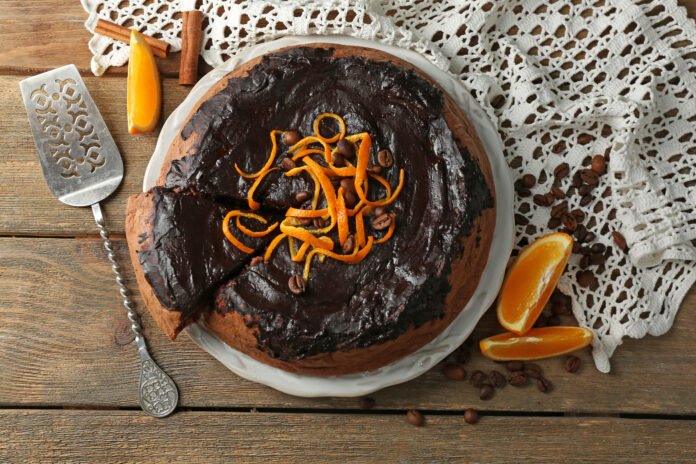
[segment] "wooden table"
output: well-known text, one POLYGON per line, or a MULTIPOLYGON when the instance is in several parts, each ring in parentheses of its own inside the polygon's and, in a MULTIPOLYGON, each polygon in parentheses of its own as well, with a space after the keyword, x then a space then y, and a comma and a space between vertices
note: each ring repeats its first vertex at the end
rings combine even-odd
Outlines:
MULTIPOLYGON (((438 368, 412 382, 375 393, 376 409, 360 410, 356 399, 304 399, 291 397, 235 376, 184 336, 174 343, 168 342, 147 314, 143 324, 154 357, 180 386, 180 411, 165 420, 146 417, 137 405, 138 360, 108 265, 89 210, 65 207, 52 197, 43 181, 17 84, 26 76, 69 63, 77 64, 125 159, 126 177, 117 194, 106 203, 106 212, 116 237, 121 262, 128 263, 122 232, 125 198, 140 190, 144 170, 158 135, 131 136, 126 133, 124 69, 114 69, 102 78, 91 77, 83 11, 77 2, 4 0, 0 5, 0 125, 2 145, 0 163, 0 462, 75 461, 222 462, 249 460, 322 462, 333 461, 520 461, 527 456, 550 462, 693 462, 696 439, 696 348, 696 291, 691 290, 669 335, 624 342, 612 360, 612 374, 602 375, 593 368, 588 351, 581 353, 584 368, 575 376, 564 372, 561 358, 540 362, 555 386, 553 394, 541 394, 532 387, 501 389, 492 401, 481 401, 469 383, 446 380, 438 368), (404 411, 416 407, 426 413, 427 425, 418 429, 404 422, 404 411), (462 410, 474 406, 483 416, 477 426, 464 424, 462 410)), ((188 92, 176 84, 176 58, 163 64, 165 118, 188 92)), ((474 334, 476 339, 499 330, 492 314, 486 315, 474 334)), ((466 369, 491 368, 491 364, 476 354, 466 369)), ((696 0, 683 1, 692 15, 696 14, 696 0)))

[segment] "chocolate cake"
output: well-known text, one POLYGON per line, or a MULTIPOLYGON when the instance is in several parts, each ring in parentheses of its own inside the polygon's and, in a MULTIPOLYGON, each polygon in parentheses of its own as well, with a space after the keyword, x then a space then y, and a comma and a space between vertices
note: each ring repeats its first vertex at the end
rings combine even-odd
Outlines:
POLYGON ((321 376, 340 375, 376 369, 412 353, 441 333, 464 308, 477 286, 488 258, 495 222, 495 193, 488 160, 476 133, 463 111, 427 76, 403 60, 374 49, 319 44, 282 50, 248 62, 223 78, 199 102, 169 150, 156 188, 128 200, 126 233, 141 292, 154 319, 172 340, 190 322, 199 319, 227 344, 263 362, 286 370, 321 376))

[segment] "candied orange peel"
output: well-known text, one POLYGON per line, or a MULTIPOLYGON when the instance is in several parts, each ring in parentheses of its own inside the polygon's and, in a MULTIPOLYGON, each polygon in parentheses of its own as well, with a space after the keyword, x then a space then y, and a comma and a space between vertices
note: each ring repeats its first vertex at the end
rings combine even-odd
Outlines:
MULTIPOLYGON (((282 241, 287 238, 290 257, 293 262, 304 262, 304 279, 308 281, 313 258, 317 256, 322 263, 327 258, 350 264, 358 264, 364 260, 375 246, 388 242, 394 234, 397 216, 392 212, 388 213, 390 222, 386 231, 373 230, 369 235, 366 225, 366 216, 374 216, 376 211, 393 204, 403 189, 405 181, 405 171, 400 169, 398 184, 394 188, 386 178, 369 171, 372 145, 372 138, 367 132, 348 134, 346 123, 340 115, 333 113, 323 113, 318 115, 313 124, 314 134, 304 137, 287 149, 287 156, 298 166, 285 170, 284 175, 290 177, 304 173, 311 178, 314 186, 310 209, 290 207, 285 211, 285 218, 259 231, 251 230, 241 222, 241 218, 253 219, 265 225, 269 222, 258 214, 234 210, 227 213, 222 225, 224 234, 233 245, 245 253, 251 254, 255 251, 243 243, 230 231, 230 218, 236 217, 236 228, 244 235, 255 238, 267 236, 278 229, 279 233, 271 240, 264 253, 264 261, 269 261, 282 241), (336 159, 342 157, 338 143, 342 140, 349 142, 355 151, 356 159, 336 159), (338 132, 327 134, 326 126, 322 127, 323 120, 334 120, 338 126, 338 132)), ((284 131, 275 129, 270 132, 272 148, 263 166, 256 172, 245 172, 235 163, 234 168, 239 175, 253 182, 248 192, 247 201, 250 210, 259 211, 262 205, 254 199, 254 194, 269 173, 279 169, 275 164, 281 152, 277 139, 284 131)))

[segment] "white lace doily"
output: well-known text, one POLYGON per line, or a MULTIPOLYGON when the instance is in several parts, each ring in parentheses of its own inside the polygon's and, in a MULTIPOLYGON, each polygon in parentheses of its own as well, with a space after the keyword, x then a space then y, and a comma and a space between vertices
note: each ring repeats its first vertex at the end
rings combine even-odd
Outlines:
MULTIPOLYGON (((522 0, 499 2, 492 0, 415 0, 309 1, 199 0, 199 7, 206 15, 201 53, 206 62, 215 67, 246 46, 291 34, 345 34, 413 49, 461 79, 488 112, 504 140, 506 157, 516 176, 532 172, 539 180, 532 193, 542 195, 551 189, 554 167, 566 161, 575 171, 588 156, 610 152, 609 174, 601 178, 591 203, 581 208, 587 213, 586 225, 598 238, 594 241, 614 248, 605 264, 591 268, 598 278, 596 288, 583 288, 578 284, 579 256, 574 254, 558 287, 573 297, 573 311, 580 324, 595 331, 593 355, 599 371, 609 372, 609 358, 625 336, 662 335, 670 328, 683 298, 696 278, 696 27, 674 0, 522 0), (624 233, 631 253, 620 253, 612 241, 611 231, 624 233), (581 133, 591 135, 589 143, 578 143, 581 133)), ((92 31, 97 16, 128 25, 171 43, 172 52, 180 49, 180 3, 163 0, 81 0, 90 16, 85 25, 92 31)), ((536 206, 530 197, 517 197, 519 247, 548 231, 549 208, 536 206)), ((110 67, 127 62, 127 46, 96 35, 89 44, 93 54, 92 69, 97 76, 110 67)), ((571 209, 579 207, 577 195, 568 198, 571 209)))

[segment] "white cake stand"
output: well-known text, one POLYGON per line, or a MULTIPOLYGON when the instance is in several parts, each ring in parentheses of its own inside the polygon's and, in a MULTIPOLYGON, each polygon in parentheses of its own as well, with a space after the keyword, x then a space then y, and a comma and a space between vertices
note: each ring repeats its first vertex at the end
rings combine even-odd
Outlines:
POLYGON ((205 327, 203 321, 190 326, 185 330, 195 342, 237 375, 292 395, 307 397, 332 396, 352 397, 365 395, 386 387, 410 380, 426 372, 464 342, 486 310, 493 302, 500 288, 513 241, 514 226, 513 217, 513 194, 511 176, 503 155, 501 142, 497 132, 485 113, 459 81, 439 69, 415 52, 370 41, 343 36, 295 36, 257 45, 240 53, 202 78, 182 103, 172 113, 163 126, 154 152, 145 172, 143 190, 147 191, 156 184, 166 153, 195 105, 211 87, 231 71, 249 60, 285 47, 314 43, 331 43, 374 48, 389 53, 413 64, 432 77, 463 108, 478 132, 489 158, 494 180, 497 205, 496 224, 489 258, 475 293, 460 314, 443 333, 415 353, 375 371, 335 377, 318 377, 288 372, 259 362, 227 345, 205 327))

